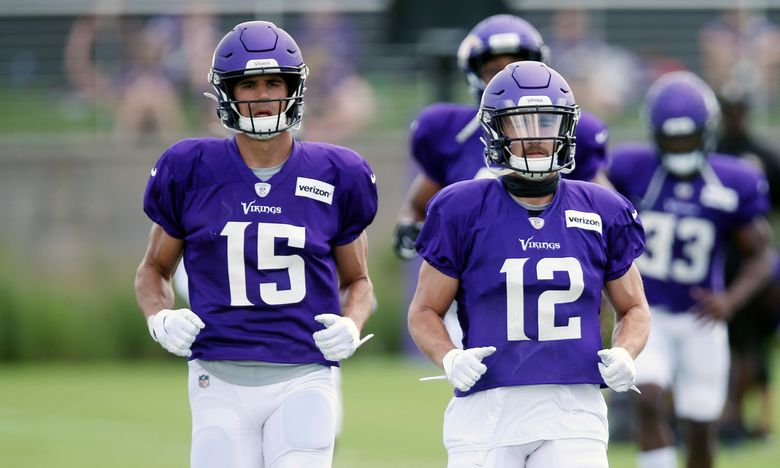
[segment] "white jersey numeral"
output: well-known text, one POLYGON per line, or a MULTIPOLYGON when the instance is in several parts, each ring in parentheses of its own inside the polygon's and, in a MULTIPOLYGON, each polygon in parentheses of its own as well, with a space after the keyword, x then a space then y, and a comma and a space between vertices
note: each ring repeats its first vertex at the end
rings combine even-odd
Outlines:
MULTIPOLYGON (((584 290, 584 278, 581 265, 577 259, 572 257, 563 258, 543 258, 536 264, 536 276, 538 280, 552 280, 554 272, 558 271, 567 273, 571 284, 567 290, 550 290, 542 292, 538 298, 538 341, 546 341, 576 339, 581 338, 581 317, 570 317, 565 325, 555 326, 555 308, 556 304, 572 303, 578 299, 584 290)), ((519 341, 530 340, 525 331, 525 320, 524 299, 525 293, 524 266, 529 259, 525 258, 511 258, 505 260, 500 272, 506 274, 507 302, 507 335, 509 341, 519 341)))
POLYGON ((650 211, 642 214, 642 220, 646 234, 646 246, 644 254, 637 259, 636 263, 641 273, 645 276, 663 281, 670 280, 683 284, 694 284, 699 283, 705 278, 709 271, 712 252, 715 242, 715 228, 709 220, 691 217, 677 218, 674 214, 654 212, 650 211), (681 258, 674 258, 674 247, 675 240, 682 242, 681 258))
MULTIPOLYGON (((279 290, 276 283, 259 283, 260 298, 267 304, 272 305, 290 304, 300 302, 306 296, 305 265, 303 258, 299 255, 276 255, 274 251, 275 238, 287 239, 287 245, 296 248, 303 248, 305 244, 305 228, 288 224, 270 223, 258 223, 257 246, 258 270, 272 270, 287 269, 290 281, 290 289, 279 290)), ((227 238, 227 259, 231 306, 253 306, 247 297, 244 246, 245 232, 250 222, 229 221, 220 233, 227 238)))

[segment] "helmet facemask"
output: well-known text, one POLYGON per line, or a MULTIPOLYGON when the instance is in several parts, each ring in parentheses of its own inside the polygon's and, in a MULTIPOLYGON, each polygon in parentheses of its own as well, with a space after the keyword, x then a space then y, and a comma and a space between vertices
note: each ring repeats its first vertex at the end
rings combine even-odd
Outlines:
POLYGON ((501 175, 513 172, 524 178, 531 180, 541 180, 556 172, 569 173, 574 167, 575 138, 574 131, 579 115, 579 108, 549 105, 545 106, 512 107, 490 112, 485 109, 482 114, 482 124, 487 136, 491 136, 486 143, 487 160, 489 165, 502 167, 493 171, 501 175))
POLYGON ((701 169, 705 162, 706 157, 705 152, 705 135, 706 131, 703 129, 694 129, 693 131, 679 134, 664 132, 663 130, 655 132, 655 141, 661 155, 661 162, 665 169, 677 177, 685 178, 690 177, 698 173, 701 169))
POLYGON ((229 129, 247 134, 251 139, 266 140, 286 131, 294 131, 300 128, 302 118, 304 85, 308 71, 305 65, 293 71, 287 71, 282 67, 247 69, 244 74, 237 76, 220 76, 216 73, 212 73, 210 80, 218 94, 218 114, 223 124, 229 129), (233 88, 240 80, 249 76, 263 74, 277 74, 285 80, 288 90, 287 97, 276 99, 236 100, 234 96, 233 88), (251 117, 256 113, 256 109, 269 107, 268 102, 274 111, 271 115, 251 117), (247 112, 244 116, 240 110, 243 105, 247 112))

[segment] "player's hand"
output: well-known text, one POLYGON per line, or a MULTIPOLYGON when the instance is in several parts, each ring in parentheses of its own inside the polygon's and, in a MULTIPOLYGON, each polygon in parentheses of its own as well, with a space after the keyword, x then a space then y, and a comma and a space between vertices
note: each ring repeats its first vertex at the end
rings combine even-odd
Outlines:
POLYGON ((176 310, 164 309, 153 315, 147 318, 147 322, 150 334, 154 340, 158 342, 164 349, 178 356, 189 357, 192 353, 190 348, 196 337, 205 326, 203 322, 195 313, 188 309, 184 308, 176 310))
POLYGON ((373 334, 367 335, 362 341, 360 338, 360 333, 354 321, 349 318, 334 314, 321 314, 314 317, 316 321, 324 325, 325 329, 313 333, 313 337, 316 345, 323 354, 326 359, 330 361, 341 361, 351 356, 359 346, 372 337, 373 334))
POLYGON ((443 365, 448 381, 458 390, 465 392, 472 388, 481 377, 487 371, 487 366, 480 361, 497 351, 495 347, 489 347, 480 347, 463 350, 464 349, 455 348, 449 351, 443 358, 443 365))
POLYGON ((634 360, 624 348, 620 347, 615 347, 608 349, 603 349, 597 352, 602 362, 598 364, 599 371, 604 381, 609 387, 618 392, 624 392, 630 389, 634 386, 636 374, 634 360))
POLYGON ((706 322, 723 321, 727 321, 731 318, 734 309, 728 297, 725 293, 716 293, 707 289, 693 287, 690 292, 692 298, 698 302, 690 310, 702 320, 706 322))
POLYGON ((393 248, 397 256, 404 260, 408 260, 413 259, 416 255, 415 242, 423 226, 423 221, 412 223, 402 222, 396 225, 394 235, 393 248))

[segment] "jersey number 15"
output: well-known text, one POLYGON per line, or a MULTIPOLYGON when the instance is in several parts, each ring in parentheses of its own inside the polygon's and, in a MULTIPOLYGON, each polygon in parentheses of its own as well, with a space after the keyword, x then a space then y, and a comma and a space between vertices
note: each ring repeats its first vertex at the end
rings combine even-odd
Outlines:
MULTIPOLYGON (((287 239, 287 245, 294 248, 304 248, 306 235, 304 227, 277 223, 257 223, 257 248, 258 270, 272 270, 287 269, 291 288, 280 291, 276 283, 259 283, 260 298, 267 304, 272 305, 290 304, 300 302, 306 296, 305 265, 303 258, 298 255, 275 255, 274 250, 275 239, 280 238, 287 239)), ((229 221, 219 235, 227 237, 227 259, 231 306, 253 306, 247 296, 244 245, 246 229, 252 222, 229 221)))

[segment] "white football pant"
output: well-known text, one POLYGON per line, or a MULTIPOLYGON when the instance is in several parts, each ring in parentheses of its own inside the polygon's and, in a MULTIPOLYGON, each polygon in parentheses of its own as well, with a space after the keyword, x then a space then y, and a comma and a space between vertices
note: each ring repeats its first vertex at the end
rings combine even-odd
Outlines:
POLYGON ((461 452, 449 455, 447 468, 467 468, 480 467, 503 468, 609 468, 606 444, 594 439, 559 439, 540 441, 519 445, 498 447, 483 451, 461 452))
POLYGON ((192 416, 191 468, 270 468, 331 467, 335 433, 335 392, 330 367, 284 382, 262 386, 244 386, 232 384, 219 379, 206 371, 195 361, 189 361, 189 393, 192 416))
POLYGON ((672 314, 658 309, 651 309, 652 325, 647 345, 636 360, 636 385, 655 384, 673 392, 675 411, 677 416, 699 422, 709 422, 720 418, 726 398, 730 360, 727 329, 726 323, 721 321, 706 323, 699 321, 693 313, 672 314))

